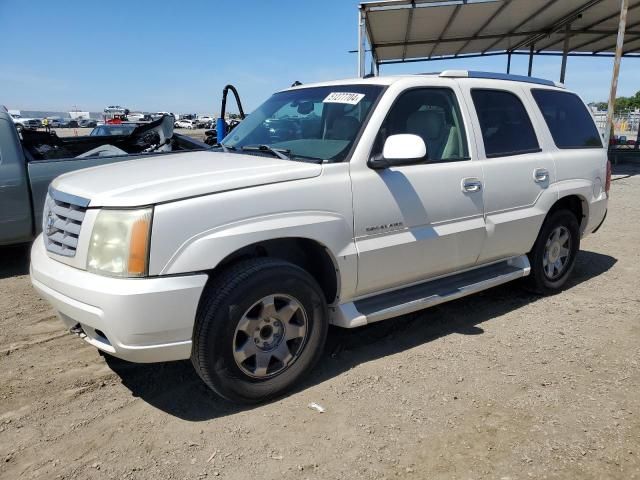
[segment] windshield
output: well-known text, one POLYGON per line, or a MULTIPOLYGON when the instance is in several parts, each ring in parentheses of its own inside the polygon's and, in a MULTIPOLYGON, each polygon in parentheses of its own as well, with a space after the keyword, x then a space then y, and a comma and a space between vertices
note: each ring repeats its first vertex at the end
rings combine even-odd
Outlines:
POLYGON ((264 103, 226 136, 222 142, 223 146, 230 149, 241 150, 245 147, 265 145, 275 149, 286 151, 288 156, 338 162, 344 160, 360 131, 371 108, 383 90, 383 86, 373 85, 336 85, 332 86, 305 88, 276 93, 264 103))

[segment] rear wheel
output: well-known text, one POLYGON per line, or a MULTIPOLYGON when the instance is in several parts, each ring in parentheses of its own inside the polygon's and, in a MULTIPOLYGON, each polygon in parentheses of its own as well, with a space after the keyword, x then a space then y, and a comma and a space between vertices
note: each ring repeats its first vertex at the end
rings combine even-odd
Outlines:
POLYGON ((244 261, 229 269, 211 283, 205 292, 198 312, 194 333, 191 359, 195 369, 207 385, 224 398, 235 402, 254 403, 267 400, 283 393, 303 378, 320 358, 327 333, 327 309, 323 294, 317 283, 307 272, 292 264, 278 260, 266 258, 244 261))
POLYGON ((527 280, 530 287, 538 293, 547 294, 556 292, 563 288, 574 267, 576 256, 580 246, 580 235, 578 221, 573 213, 567 210, 558 210, 545 220, 535 244, 528 256, 531 264, 531 273, 527 280))

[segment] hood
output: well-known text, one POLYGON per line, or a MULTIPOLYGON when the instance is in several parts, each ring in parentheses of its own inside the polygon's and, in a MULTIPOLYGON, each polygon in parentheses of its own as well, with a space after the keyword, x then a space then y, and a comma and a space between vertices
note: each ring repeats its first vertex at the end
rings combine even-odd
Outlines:
POLYGON ((204 151, 196 152, 178 153, 140 158, 81 170, 63 175, 55 179, 51 185, 57 190, 91 200, 89 206, 98 206, 126 207, 147 205, 177 200, 184 198, 243 188, 314 177, 319 175, 323 169, 321 165, 271 158, 263 156, 204 151))

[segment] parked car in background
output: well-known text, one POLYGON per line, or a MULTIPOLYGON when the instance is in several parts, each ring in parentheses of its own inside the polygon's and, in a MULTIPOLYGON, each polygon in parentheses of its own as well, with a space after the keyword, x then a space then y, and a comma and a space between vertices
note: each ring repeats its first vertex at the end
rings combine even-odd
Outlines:
POLYGON ((165 112, 159 111, 161 112, 156 112, 150 115, 155 120, 156 120, 160 118, 165 115, 170 116, 175 118, 175 116, 173 113, 169 112, 165 112))
POLYGON ((145 116, 145 114, 139 112, 135 112, 133 113, 129 113, 127 116, 129 121, 136 122, 142 120, 145 116))
POLYGON ((187 119, 182 119, 175 122, 174 125, 176 128, 195 129, 196 125, 195 121, 187 119))
MULTIPOLYGON (((140 113, 130 113, 128 116, 128 120, 134 122, 148 122, 153 121, 153 119, 152 115, 148 114, 140 113)), ((160 118, 160 116, 157 117, 160 118)))
MULTIPOLYGON (((204 142, 209 145, 215 145, 218 143, 217 128, 214 122, 211 129, 204 131, 205 137, 204 142)), ((226 124, 226 128, 225 130, 227 135, 242 122, 237 119, 232 119, 225 122, 226 124)), ((264 128, 268 128, 268 123, 270 123, 266 121, 262 123, 264 128)))
POLYGON ((122 123, 120 124, 107 124, 95 127, 90 133, 90 136, 105 136, 124 135, 128 135, 133 132, 138 125, 134 123, 122 123))
POLYGON ((68 119, 60 117, 46 117, 49 121, 49 126, 52 128, 65 128, 69 126, 69 123, 70 119, 68 119))
POLYGON ((78 121, 79 127, 84 128, 95 128, 97 125, 97 121, 92 119, 82 119, 78 121))
POLYGON ((196 120, 197 127, 200 128, 212 128, 213 124, 215 120, 213 117, 207 116, 199 116, 196 120))
POLYGON ((367 78, 294 87, 275 94, 225 137, 220 146, 206 151, 99 167, 59 177, 52 183, 44 213, 48 229, 33 244, 30 269, 33 286, 52 304, 67 327, 104 353, 137 363, 190 359, 200 377, 213 390, 231 401, 259 403, 300 384, 322 354, 329 324, 353 328, 412 312, 522 278, 538 293, 555 293, 567 285, 583 237, 599 229, 606 215, 611 175, 606 149, 587 107, 578 96, 549 80, 457 70, 434 74, 367 78), (77 219, 72 226, 57 223, 72 215, 77 219), (74 232, 73 241, 62 242, 67 231, 74 232))
POLYGON ((41 127, 42 123, 40 119, 32 118, 25 118, 18 114, 10 114, 11 118, 17 129, 20 132, 24 130, 35 130, 41 127))

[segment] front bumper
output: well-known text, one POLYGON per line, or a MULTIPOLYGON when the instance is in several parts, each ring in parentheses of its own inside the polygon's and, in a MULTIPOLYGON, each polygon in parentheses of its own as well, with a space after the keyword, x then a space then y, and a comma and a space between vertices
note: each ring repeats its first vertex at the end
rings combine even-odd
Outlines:
POLYGON ((145 363, 187 359, 191 352, 191 340, 198 303, 208 277, 204 274, 138 279, 124 279, 101 276, 71 267, 48 257, 41 235, 33 242, 30 271, 32 284, 41 295, 51 303, 66 326, 72 328, 80 324, 85 340, 101 350, 128 361, 145 363))

